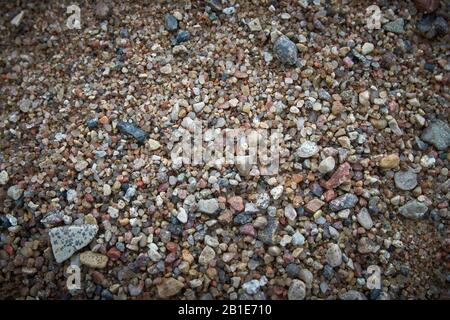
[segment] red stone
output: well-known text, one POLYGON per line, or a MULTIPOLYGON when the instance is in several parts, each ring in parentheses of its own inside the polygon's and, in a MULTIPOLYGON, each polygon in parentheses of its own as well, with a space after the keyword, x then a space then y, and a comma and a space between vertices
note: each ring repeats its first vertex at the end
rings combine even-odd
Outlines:
POLYGON ((228 202, 232 208, 238 212, 240 212, 244 210, 244 205, 242 197, 238 196, 233 196, 228 199, 228 202))
POLYGON ((330 202, 332 200, 336 197, 336 192, 335 194, 334 190, 327 190, 324 194, 324 199, 326 202, 330 202))
POLYGON ((8 246, 7 244, 4 248, 5 250, 10 256, 13 255, 14 251, 13 247, 12 246, 8 244, 8 246))
POLYGON ((249 235, 254 237, 256 234, 255 230, 252 224, 246 224, 242 226, 241 225, 240 230, 241 234, 245 235, 249 235))
POLYGON ((338 168, 333 174, 329 180, 325 183, 325 188, 328 189, 332 189, 336 188, 341 185, 341 184, 347 180, 350 174, 350 169, 351 167, 349 163, 346 162, 341 165, 338 168))
POLYGON ((118 260, 121 256, 121 252, 115 247, 111 247, 107 253, 106 255, 112 260, 114 261, 118 260))

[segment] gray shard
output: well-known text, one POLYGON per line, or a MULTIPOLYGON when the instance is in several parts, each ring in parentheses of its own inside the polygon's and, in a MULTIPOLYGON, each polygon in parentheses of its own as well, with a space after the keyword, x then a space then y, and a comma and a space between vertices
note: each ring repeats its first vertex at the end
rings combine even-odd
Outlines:
POLYGON ((282 63, 291 65, 295 65, 297 61, 298 55, 298 50, 294 42, 293 42, 287 37, 283 35, 278 38, 275 42, 273 48, 275 55, 279 58, 282 63))
POLYGON ((331 201, 330 205, 330 209, 333 211, 339 211, 344 209, 348 209, 353 207, 357 204, 358 200, 358 198, 356 195, 349 193, 342 195, 331 201))
POLYGON ((98 230, 98 226, 92 224, 78 225, 67 226, 52 228, 49 233, 53 253, 57 262, 60 263, 68 259, 77 251, 88 245, 94 238, 98 230))
POLYGON ((429 125, 422 133, 421 138, 422 140, 431 144, 435 146, 439 150, 445 150, 450 144, 450 129, 449 125, 445 122, 440 120, 433 120, 429 125))
POLYGON ((140 142, 144 142, 148 137, 148 134, 144 131, 135 125, 121 120, 119 120, 117 124, 117 127, 119 131, 126 134, 131 136, 140 142))
POLYGON ((412 219, 418 219, 422 217, 428 210, 428 208, 425 204, 420 202, 416 200, 412 200, 408 202, 403 206, 399 208, 399 211, 404 217, 412 219))

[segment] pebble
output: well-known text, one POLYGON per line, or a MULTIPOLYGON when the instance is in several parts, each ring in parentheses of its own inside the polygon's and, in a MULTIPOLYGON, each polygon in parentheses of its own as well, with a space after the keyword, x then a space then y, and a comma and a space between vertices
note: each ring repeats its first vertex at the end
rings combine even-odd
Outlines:
POLYGON ((289 205, 285 207, 284 212, 284 216, 289 220, 295 221, 293 220, 295 220, 297 216, 297 212, 296 211, 292 206, 293 205, 289 205))
POLYGON ((306 296, 306 287, 304 282, 300 280, 296 279, 294 279, 291 284, 288 291, 288 299, 291 300, 304 300, 306 296))
POLYGON ((209 246, 205 246, 205 247, 202 251, 199 257, 199 263, 206 266, 213 260, 214 260, 216 254, 214 250, 209 246))
POLYGON ((362 47, 362 54, 366 55, 370 53, 374 50, 374 45, 371 43, 366 42, 362 47))
POLYGON ((68 259, 77 251, 88 245, 94 238, 98 230, 98 226, 91 224, 84 224, 86 225, 74 226, 76 225, 70 226, 56 227, 51 229, 49 233, 52 250, 55 257, 57 263, 60 263, 68 259))
POLYGON ((406 203, 406 204, 399 208, 399 213, 405 217, 407 218, 414 219, 419 219, 428 211, 428 207, 423 203, 416 200, 410 200, 410 201, 406 203))
POLYGON ((106 267, 108 260, 108 256, 104 255, 90 251, 85 251, 80 254, 80 260, 81 264, 85 265, 91 268, 95 268, 102 269, 106 267))
POLYGON ((164 17, 165 28, 169 31, 174 31, 178 29, 178 20, 171 14, 165 14, 164 17))
POLYGON ((413 170, 410 170, 406 171, 399 171, 395 173, 394 178, 395 183, 396 187, 402 190, 408 191, 409 190, 413 190, 417 185, 417 174, 412 171, 413 170))
POLYGON ((119 120, 121 121, 118 121, 117 126, 118 130, 123 133, 129 135, 135 139, 139 142, 144 142, 148 137, 147 133, 135 125, 128 122, 123 121, 119 120))
POLYGON ((184 288, 184 284, 180 281, 176 279, 172 278, 167 278, 169 279, 164 279, 161 284, 157 285, 157 288, 158 296, 163 299, 167 299, 176 295, 184 288))
POLYGON ((342 254, 341 250, 338 245, 333 243, 332 245, 331 243, 326 253, 326 260, 328 264, 332 267, 337 267, 341 265, 342 261, 342 254))
POLYGON ((250 30, 250 31, 255 32, 261 31, 262 29, 260 22, 258 18, 256 18, 249 21, 248 26, 250 30))
POLYGON ((437 150, 443 150, 447 149, 450 144, 450 126, 445 122, 440 120, 436 120, 430 122, 429 126, 422 132, 421 137, 422 140, 433 145, 437 150))
POLYGON ((386 31, 391 32, 397 34, 401 34, 405 32, 404 27, 404 20, 403 18, 399 18, 395 20, 387 23, 383 25, 383 29, 386 31))
POLYGON ((367 209, 368 208, 363 207, 359 212, 357 216, 357 221, 358 219, 359 224, 367 230, 370 230, 373 226, 373 222, 371 217, 367 209))
POLYGON ((7 191, 7 195, 14 200, 19 200, 23 194, 24 190, 18 186, 16 185, 12 185, 14 186, 10 186, 7 191))
POLYGON ((273 48, 274 55, 277 56, 280 61, 285 64, 292 65, 296 64, 298 57, 298 50, 296 45, 287 37, 283 35, 282 34, 275 42, 273 48))
POLYGON ((0 185, 5 185, 7 184, 9 180, 9 176, 6 170, 2 170, 0 173, 0 185))
POLYGON ((219 208, 219 205, 217 199, 206 199, 208 200, 201 199, 198 203, 198 210, 203 213, 210 214, 210 215, 216 213, 216 212, 219 208))
POLYGON ((399 165, 400 161, 399 156, 395 154, 391 154, 391 155, 386 156, 381 159, 379 164, 382 169, 390 169, 397 168, 399 165))
POLYGON ((333 211, 339 211, 345 209, 349 209, 353 207, 357 204, 359 198, 355 195, 350 193, 347 193, 343 195, 338 197, 330 202, 330 209, 333 211))
POLYGON ((317 147, 316 143, 309 141, 305 141, 305 142, 301 144, 297 151, 298 156, 302 158, 309 158, 314 156, 315 155, 319 152, 319 148, 317 147))
POLYGON ((318 169, 320 173, 325 174, 330 172, 334 170, 335 166, 335 160, 333 157, 329 156, 330 157, 327 157, 320 162, 318 169))

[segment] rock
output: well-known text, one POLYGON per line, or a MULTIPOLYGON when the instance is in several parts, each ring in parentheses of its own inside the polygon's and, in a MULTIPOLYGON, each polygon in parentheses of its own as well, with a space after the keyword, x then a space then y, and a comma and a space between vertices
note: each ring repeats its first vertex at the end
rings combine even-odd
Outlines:
POLYGON ((165 14, 164 16, 165 28, 169 31, 174 31, 178 29, 178 22, 176 18, 173 15, 169 14, 165 14))
POLYGON ((244 205, 242 197, 238 196, 233 196, 228 199, 228 202, 233 209, 238 212, 240 212, 244 210, 244 205))
POLYGON ((328 156, 320 162, 318 169, 320 173, 325 174, 332 171, 335 167, 335 160, 333 157, 329 156, 328 156))
POLYGON ((250 31, 254 32, 261 31, 262 29, 260 22, 258 18, 254 18, 256 19, 249 20, 251 21, 247 24, 250 30, 250 31))
POLYGON ((269 195, 269 194, 265 193, 260 193, 257 198, 256 205, 259 208, 264 210, 265 209, 270 205, 271 199, 269 195))
POLYGON ((300 280, 296 279, 294 279, 291 284, 288 291, 288 299, 291 300, 304 300, 306 296, 306 287, 304 282, 300 280))
POLYGON ((383 169, 388 169, 397 168, 399 165, 400 160, 398 155, 394 154, 393 154, 386 156, 381 159, 380 162, 379 166, 383 169))
POLYGON ((288 276, 288 277, 293 278, 298 278, 300 273, 301 269, 299 265, 294 263, 291 263, 287 265, 285 269, 288 276))
POLYGON ((63 222, 64 214, 63 212, 59 211, 55 211, 49 213, 43 218, 39 221, 45 226, 48 228, 55 226, 60 223, 63 222))
POLYGON ((175 44, 180 44, 180 43, 188 41, 190 37, 190 33, 189 32, 185 30, 182 30, 178 32, 175 38, 175 44))
POLYGON ((96 4, 95 9, 95 14, 97 18, 104 19, 108 17, 110 13, 110 9, 106 3, 102 1, 100 1, 96 4))
POLYGON ((291 240, 292 245, 297 246, 302 246, 305 242, 305 237, 298 231, 296 231, 292 237, 292 242, 291 240))
POLYGON ((205 246, 205 247, 202 251, 199 257, 198 262, 203 265, 206 266, 214 259, 216 254, 214 250, 209 246, 205 246))
POLYGON ((432 156, 427 155, 423 155, 420 160, 420 165, 425 168, 430 168, 435 165, 436 161, 436 159, 432 156))
POLYGON ((364 206, 360 211, 357 216, 357 220, 366 230, 370 230, 372 228, 373 224, 373 222, 370 215, 368 211, 364 206))
POLYGON ((296 211, 293 207, 292 205, 287 205, 285 208, 284 212, 284 216, 289 220, 293 221, 295 220, 297 216, 297 212, 296 211))
POLYGON ((386 31, 391 32, 397 34, 401 34, 405 32, 404 27, 404 20, 403 18, 399 18, 395 20, 387 23, 383 25, 383 29, 386 31))
POLYGON ((341 265, 342 261, 342 253, 340 248, 336 243, 335 245, 334 243, 330 245, 326 253, 326 260, 328 264, 332 267, 337 267, 341 265))
POLYGON ((222 12, 223 8, 222 4, 222 0, 207 0, 207 5, 211 7, 211 9, 217 12, 222 12))
POLYGON ((376 253, 379 249, 380 247, 372 240, 366 237, 362 237, 358 242, 357 248, 359 253, 364 254, 372 253, 376 253))
POLYGON ((274 244, 275 242, 275 237, 279 224, 277 219, 273 217, 269 216, 267 219, 267 223, 266 227, 258 232, 258 239, 264 243, 270 245, 274 244))
POLYGON ((439 150, 443 150, 447 149, 450 144, 450 129, 449 125, 445 122, 440 120, 435 120, 430 122, 429 126, 422 132, 421 138, 422 140, 435 146, 435 148, 439 150))
POLYGON ((417 185, 417 174, 412 171, 413 170, 409 170, 407 171, 399 171, 395 173, 394 177, 394 181, 397 188, 407 191, 408 190, 413 190, 417 185))
POLYGON ((180 281, 173 278, 167 278, 169 279, 164 279, 161 284, 157 286, 157 291, 160 298, 165 299, 169 298, 176 295, 184 288, 184 284, 180 281))
POLYGON ((19 109, 23 112, 25 113, 29 112, 32 105, 32 101, 29 99, 22 99, 19 105, 19 109))
POLYGON ((210 214, 214 214, 219 209, 219 205, 217 199, 206 199, 208 200, 201 199, 198 203, 198 210, 203 213, 210 214))
POLYGON ((160 143, 157 140, 151 139, 148 140, 148 145, 151 151, 153 151, 157 150, 161 147, 160 143))
POLYGON ((349 209, 353 207, 357 204, 358 200, 358 198, 356 195, 349 193, 343 195, 338 197, 330 202, 330 209, 333 211, 339 211, 345 209, 349 209))
POLYGON ((374 50, 374 45, 371 43, 366 42, 362 47, 362 54, 366 55, 370 53, 374 50))
POLYGON ((164 66, 160 68, 160 72, 163 74, 171 74, 172 72, 172 68, 170 64, 168 64, 164 65, 164 66))
POLYGON ((273 51, 274 53, 282 63, 290 65, 295 65, 297 61, 298 57, 298 51, 297 47, 294 42, 293 42, 287 37, 283 35, 276 40, 273 47, 273 51))
POLYGON ((271 192, 270 192, 274 200, 276 200, 280 198, 283 193, 284 188, 281 184, 280 186, 278 186, 272 189, 271 192))
POLYGON ((139 142, 143 142, 148 138, 148 134, 144 131, 135 125, 121 120, 119 120, 117 124, 117 128, 119 131, 123 133, 131 136, 139 142))
POLYGON ((313 280, 313 276, 312 272, 307 269, 302 269, 299 274, 298 276, 300 280, 302 280, 305 284, 307 289, 312 287, 313 280))
POLYGON ((298 148, 297 153, 297 155, 302 158, 309 158, 315 155, 319 152, 319 148, 317 147, 316 143, 310 141, 306 141, 298 148))
POLYGON ((106 267, 108 261, 108 257, 105 255, 98 253, 96 253, 91 251, 87 251, 80 254, 80 261, 82 264, 87 266, 91 268, 95 268, 102 269, 106 267))
POLYGON ((119 211, 118 209, 111 206, 109 206, 107 211, 110 217, 110 218, 115 219, 117 219, 119 216, 119 211))
POLYGON ((413 1, 418 11, 420 11, 430 13, 436 11, 440 6, 440 0, 415 0, 413 1))
POLYGON ((98 230, 98 226, 92 224, 78 225, 67 226, 52 228, 49 233, 52 249, 57 263, 60 263, 68 259, 77 251, 88 245, 94 238, 98 230))
POLYGON ((317 212, 325 203, 319 199, 317 198, 313 198, 315 199, 310 200, 305 207, 305 208, 308 212, 313 213, 317 212))
POLYGON ((6 170, 2 170, 0 173, 0 185, 6 185, 6 184, 9 180, 9 176, 6 170))
POLYGON ((416 200, 410 200, 410 201, 406 203, 406 204, 399 208, 399 213, 403 215, 404 217, 412 219, 419 219, 428 211, 428 207, 423 203, 416 200))
POLYGON ((350 290, 340 295, 339 298, 342 300, 367 300, 366 296, 360 292, 359 292, 355 290, 350 290))
POLYGON ((25 11, 23 10, 15 16, 11 21, 11 24, 16 27, 18 27, 20 24, 24 15, 25 11))
POLYGON ((259 281, 255 279, 253 280, 251 280, 243 284, 242 287, 244 289, 247 294, 251 295, 255 294, 259 291, 260 287, 261 286, 259 281))
POLYGON ((23 189, 16 185, 12 185, 14 186, 9 187, 7 191, 7 195, 11 198, 16 201, 19 200, 23 193, 23 189))
POLYGON ((187 223, 188 219, 188 215, 185 209, 181 207, 178 212, 177 217, 177 218, 180 222, 184 224, 187 223))
POLYGON ((448 23, 443 17, 434 15, 424 15, 421 20, 418 21, 416 25, 416 29, 419 34, 424 37, 431 40, 432 39, 439 35, 445 36, 448 32, 448 23))
POLYGON ((75 166, 75 170, 79 172, 83 171, 88 167, 89 163, 86 161, 84 160, 80 160, 76 162, 74 168, 75 166))
POLYGON ((346 181, 347 181, 350 175, 350 171, 351 167, 349 163, 346 162, 341 165, 338 168, 333 174, 329 180, 325 183, 325 188, 329 189, 333 189, 336 188, 346 181))
POLYGON ((76 190, 72 189, 68 189, 70 190, 67 190, 66 198, 68 202, 74 202, 77 197, 77 193, 76 190))

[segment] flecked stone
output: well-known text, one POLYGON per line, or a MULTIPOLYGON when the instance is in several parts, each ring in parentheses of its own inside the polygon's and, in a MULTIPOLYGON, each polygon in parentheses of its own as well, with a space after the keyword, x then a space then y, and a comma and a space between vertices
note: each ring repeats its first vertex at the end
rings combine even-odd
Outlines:
POLYGON ((366 296, 360 292, 355 290, 350 290, 340 295, 339 298, 342 300, 367 300, 366 296))
POLYGON ((135 125, 124 121, 119 120, 121 121, 118 121, 117 126, 118 130, 123 133, 131 136, 139 142, 143 142, 148 138, 148 134, 144 131, 135 125))
POLYGON ((292 206, 293 205, 289 205, 285 207, 284 213, 285 217, 289 219, 290 220, 295 220, 297 216, 297 212, 296 211, 292 206))
POLYGON ((176 295, 184 288, 184 284, 180 281, 176 279, 172 278, 167 278, 169 279, 164 279, 161 284, 157 286, 157 289, 159 297, 163 299, 166 299, 176 295))
POLYGON ((330 157, 327 157, 320 162, 318 169, 320 173, 325 174, 332 171, 335 167, 335 160, 333 157, 329 156, 330 157))
POLYGON ((86 225, 75 226, 77 225, 69 226, 57 227, 50 230, 49 235, 52 248, 55 258, 57 263, 60 263, 70 258, 75 252, 88 245, 94 238, 98 230, 98 226, 91 224, 84 224, 86 225))
POLYGON ((315 155, 319 152, 319 148, 317 147, 316 143, 309 141, 305 141, 305 142, 301 144, 297 151, 298 156, 302 158, 309 158, 315 155))
POLYGON ((404 27, 404 20, 403 18, 399 18, 395 20, 387 23, 383 25, 383 29, 386 31, 398 34, 401 34, 405 32, 404 27))
POLYGON ((296 279, 294 279, 291 284, 288 291, 288 299, 291 300, 304 300, 306 296, 306 287, 304 282, 300 280, 296 279))
POLYGON ((403 215, 404 217, 412 219, 419 219, 428 211, 428 207, 423 203, 416 200, 410 200, 410 201, 406 203, 406 204, 399 208, 399 213, 403 215))
POLYGON ((267 223, 266 227, 258 232, 258 239, 264 243, 270 245, 274 243, 275 241, 275 237, 279 224, 276 218, 269 216, 267 219, 268 223, 267 223))
POLYGON ((358 222, 367 230, 369 230, 372 228, 373 224, 372 218, 371 217, 367 209, 368 208, 363 207, 358 214, 357 217, 358 222))
POLYGON ((394 177, 394 181, 397 188, 407 191, 408 190, 413 190, 417 185, 417 174, 412 171, 413 170, 409 170, 407 171, 399 171, 395 173, 394 177))
POLYGON ((203 265, 207 265, 214 259, 216 254, 214 250, 210 247, 209 246, 205 246, 205 247, 202 251, 199 257, 199 263, 203 265))
POLYGON ((358 200, 358 198, 356 195, 349 193, 343 195, 338 197, 330 202, 330 209, 333 211, 339 211, 345 209, 349 209, 353 207, 357 204, 358 200))
POLYGON ((240 212, 244 210, 244 205, 242 197, 238 196, 233 196, 228 199, 228 202, 232 208, 238 212, 240 212))
POLYGON ((0 185, 5 185, 9 180, 9 176, 6 170, 2 170, 0 173, 0 185))
POLYGON ((446 123, 440 120, 436 120, 430 122, 429 126, 422 132, 421 137, 422 140, 431 144, 438 150, 443 150, 447 149, 450 144, 450 126, 446 123))
POLYGON ((198 210, 203 213, 209 214, 213 214, 219 209, 219 205, 217 199, 200 199, 198 203, 198 210))
POLYGON ((338 245, 333 243, 333 244, 330 245, 326 253, 326 260, 328 264, 332 267, 337 267, 341 265, 342 261, 342 254, 341 250, 338 245))
POLYGON ((292 65, 296 64, 298 57, 298 51, 297 47, 288 37, 284 36, 280 36, 275 42, 273 47, 273 51, 275 55, 279 58, 281 62, 285 64, 292 65))
POLYGON ((346 162, 341 165, 338 168, 333 174, 330 179, 326 182, 325 187, 328 189, 332 189, 336 188, 349 179, 350 171, 351 167, 349 163, 346 162))
POLYGON ((178 29, 178 22, 176 18, 173 15, 169 14, 165 14, 164 16, 165 28, 169 31, 174 31, 178 29))
POLYGON ((82 264, 87 266, 91 268, 95 268, 102 269, 106 267, 108 261, 108 257, 102 254, 93 252, 91 251, 87 251, 80 254, 80 261, 82 264))
POLYGON ((7 191, 7 195, 14 200, 19 200, 23 193, 23 189, 22 189, 16 185, 12 185, 14 186, 9 187, 7 191))

